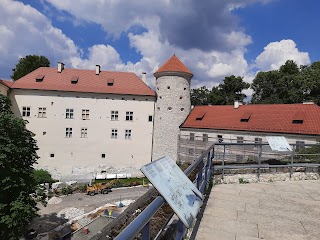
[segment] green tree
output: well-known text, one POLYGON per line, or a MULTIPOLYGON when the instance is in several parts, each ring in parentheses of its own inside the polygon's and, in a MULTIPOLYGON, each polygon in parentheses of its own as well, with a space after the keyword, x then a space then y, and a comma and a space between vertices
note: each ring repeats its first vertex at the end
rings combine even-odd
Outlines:
POLYGON ((36 162, 38 157, 36 152, 37 148, 36 142, 33 137, 33 133, 26 129, 26 121, 16 117, 10 112, 10 103, 7 97, 0 94, 0 154, 0 187, 1 191, 0 198, 0 239, 17 239, 22 236, 31 220, 37 216, 37 209, 36 205, 37 199, 36 191, 37 185, 33 173, 33 166, 36 162))
POLYGON ((47 57, 43 56, 33 55, 27 55, 26 57, 22 58, 21 57, 19 61, 16 65, 15 69, 12 69, 13 73, 14 74, 10 76, 13 80, 17 80, 22 77, 26 75, 31 72, 40 67, 48 67, 50 66, 50 62, 47 57))
POLYGON ((288 104, 295 103, 301 103, 306 100, 311 100, 320 105, 320 62, 316 62, 308 66, 302 66, 298 67, 295 61, 289 60, 277 70, 258 73, 252 83, 251 87, 254 91, 252 99, 252 103, 267 103, 271 104, 278 103, 284 103, 288 104))
POLYGON ((232 76, 226 77, 222 83, 212 88, 211 91, 204 86, 200 88, 192 89, 191 92, 191 105, 209 105, 207 104, 215 105, 220 105, 233 104, 235 99, 241 101, 243 101, 247 96, 241 92, 245 89, 248 89, 250 86, 250 84, 243 81, 243 78, 239 76, 237 77, 233 75, 232 76))
POLYGON ((243 101, 247 96, 243 93, 242 92, 244 89, 248 89, 250 86, 250 84, 243 81, 243 78, 239 76, 237 77, 233 75, 232 76, 226 77, 221 85, 220 83, 218 87, 224 99, 223 105, 228 105, 233 104, 235 99, 241 101, 243 101))
POLYGON ((192 89, 191 90, 190 97, 191 95, 191 104, 195 106, 200 105, 208 105, 209 101, 209 98, 210 90, 203 86, 203 87, 192 89))
POLYGON ((304 96, 304 100, 309 100, 313 101, 317 104, 320 105, 320 62, 315 62, 308 66, 302 66, 301 69, 304 81, 303 90, 302 89, 304 96))

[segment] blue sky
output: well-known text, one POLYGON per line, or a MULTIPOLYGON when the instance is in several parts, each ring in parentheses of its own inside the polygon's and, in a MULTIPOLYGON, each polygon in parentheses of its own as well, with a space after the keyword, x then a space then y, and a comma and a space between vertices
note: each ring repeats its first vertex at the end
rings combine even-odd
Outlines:
POLYGON ((251 82, 257 72, 276 69, 290 58, 300 64, 309 64, 320 59, 319 43, 320 35, 316 25, 320 19, 317 13, 320 3, 314 0, 231 0, 227 1, 215 0, 177 0, 173 1, 165 0, 152 1, 146 0, 127 1, 123 0, 114 1, 84 0, 25 0, 19 1, 3 0, 0 9, 0 55, 0 78, 9 79, 12 71, 19 58, 29 54, 37 54, 47 56, 51 62, 51 66, 56 66, 56 62, 63 61, 67 67, 93 69, 96 64, 100 64, 103 70, 134 71, 139 77, 142 72, 147 72, 149 86, 154 85, 153 72, 175 53, 194 73, 193 87, 202 86, 212 87, 222 82, 225 76, 236 75, 244 77, 245 81, 251 82))

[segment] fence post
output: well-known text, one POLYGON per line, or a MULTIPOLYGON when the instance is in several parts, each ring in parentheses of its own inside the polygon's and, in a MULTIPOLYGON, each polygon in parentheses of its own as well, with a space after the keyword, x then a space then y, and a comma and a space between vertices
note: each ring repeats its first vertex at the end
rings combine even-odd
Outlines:
POLYGON ((262 148, 262 144, 259 144, 258 160, 258 181, 260 181, 260 172, 261 162, 262 148))
POLYGON ((291 161, 290 176, 290 180, 292 178, 293 170, 293 163, 295 151, 295 147, 293 144, 292 146, 291 161))
POLYGON ((202 179, 203 169, 203 158, 200 164, 199 165, 199 169, 200 167, 197 177, 197 189, 200 189, 201 184, 200 186, 200 184, 202 179))
POLYGON ((150 240, 150 222, 148 222, 143 228, 141 232, 142 234, 142 240, 150 240))
POLYGON ((206 183, 208 179, 208 170, 210 166, 209 163, 210 165, 209 161, 210 163, 210 150, 207 155, 207 159, 205 167, 205 171, 204 180, 206 183))
POLYGON ((225 163, 224 165, 225 158, 225 154, 226 148, 225 150, 226 146, 224 145, 223 144, 224 148, 223 154, 222 165, 222 181, 224 178, 224 167, 225 163))

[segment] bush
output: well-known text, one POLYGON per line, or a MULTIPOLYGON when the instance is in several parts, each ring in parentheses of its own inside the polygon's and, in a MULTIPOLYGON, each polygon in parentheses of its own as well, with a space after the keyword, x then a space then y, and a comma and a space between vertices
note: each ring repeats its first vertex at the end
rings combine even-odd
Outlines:
POLYGON ((55 180, 51 177, 51 175, 48 171, 41 169, 35 169, 33 173, 34 173, 34 177, 37 184, 47 183, 51 184, 57 181, 55 180))
POLYGON ((71 186, 68 186, 63 188, 62 188, 61 192, 63 193, 61 194, 68 195, 73 193, 72 187, 71 189, 71 186))

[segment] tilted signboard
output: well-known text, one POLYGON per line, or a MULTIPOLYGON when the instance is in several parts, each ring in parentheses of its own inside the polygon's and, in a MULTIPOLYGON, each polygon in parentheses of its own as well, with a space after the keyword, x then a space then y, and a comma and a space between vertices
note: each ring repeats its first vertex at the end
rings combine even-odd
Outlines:
POLYGON ((150 181, 153 185, 164 198, 187 228, 191 227, 193 221, 196 217, 202 204, 203 199, 203 195, 201 193, 173 160, 169 157, 164 157, 145 165, 140 169, 150 181))

